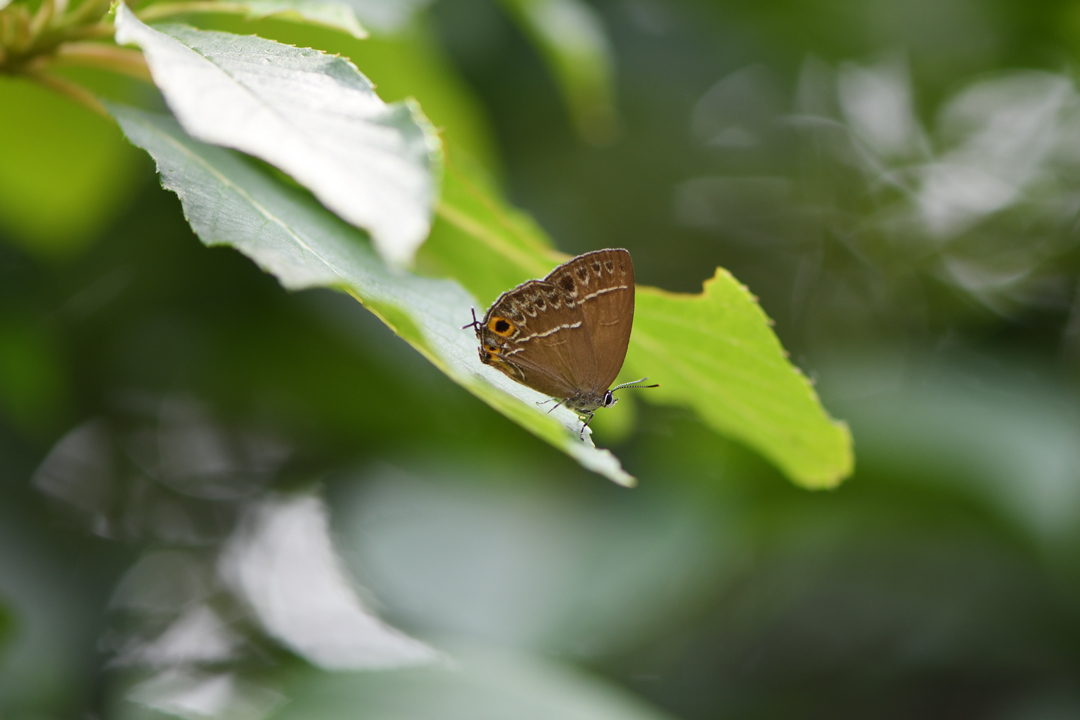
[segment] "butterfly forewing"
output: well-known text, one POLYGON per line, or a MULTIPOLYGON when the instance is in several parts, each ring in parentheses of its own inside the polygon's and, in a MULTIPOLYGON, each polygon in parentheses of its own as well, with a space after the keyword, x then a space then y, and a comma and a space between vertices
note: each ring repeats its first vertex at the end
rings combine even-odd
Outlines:
POLYGON ((605 392, 613 382, 622 368, 633 324, 635 283, 633 266, 629 253, 621 248, 597 251, 580 256, 558 267, 544 279, 564 292, 580 308, 587 334, 594 348, 595 364, 577 375, 578 388, 588 392, 605 392))

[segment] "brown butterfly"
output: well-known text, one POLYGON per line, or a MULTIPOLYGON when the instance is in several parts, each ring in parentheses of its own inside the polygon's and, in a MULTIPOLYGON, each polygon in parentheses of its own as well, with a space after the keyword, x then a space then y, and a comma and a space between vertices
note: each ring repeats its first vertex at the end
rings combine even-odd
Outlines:
POLYGON ((614 390, 633 387, 659 387, 638 385, 648 377, 608 389, 621 370, 632 330, 635 295, 634 269, 629 253, 624 249, 606 249, 583 254, 559 266, 541 280, 530 280, 502 294, 488 310, 482 321, 478 321, 473 310, 473 322, 465 327, 473 327, 480 342, 479 353, 481 362, 491 365, 517 382, 559 400, 553 408, 563 404, 583 418, 581 437, 598 408, 615 405, 614 390))

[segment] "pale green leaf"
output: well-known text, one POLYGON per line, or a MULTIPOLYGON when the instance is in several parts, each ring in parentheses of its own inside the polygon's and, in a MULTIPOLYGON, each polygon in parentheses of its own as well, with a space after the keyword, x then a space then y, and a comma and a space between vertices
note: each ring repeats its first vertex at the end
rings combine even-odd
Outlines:
POLYGON ((408 264, 430 231, 430 220, 437 197, 440 152, 439 139, 414 102, 386 104, 375 94, 372 84, 348 60, 255 37, 205 31, 177 25, 149 28, 121 4, 117 12, 117 42, 138 44, 144 52, 153 77, 182 126, 194 139, 237 149, 276 165, 310 190, 326 206, 348 222, 369 232, 377 250, 389 263, 400 266, 408 264))
POLYGON ((796 483, 811 488, 833 487, 849 475, 853 466, 850 434, 846 424, 829 419, 809 380, 791 364, 756 299, 728 272, 720 268, 699 295, 676 294, 638 286, 633 336, 626 361, 627 368, 660 382, 662 387, 650 391, 647 400, 690 407, 714 430, 740 441, 762 453, 796 483))
POLYGON ((579 440, 580 422, 575 414, 561 407, 548 415, 535 404, 547 398, 515 382, 479 361, 474 333, 463 329, 477 303, 456 281, 425 278, 388 268, 373 252, 365 236, 314 202, 310 196, 256 170, 231 152, 191 140, 172 119, 113 105, 109 107, 131 141, 149 152, 156 161, 164 186, 178 194, 189 222, 202 241, 209 245, 230 245, 243 252, 290 289, 327 285, 348 291, 451 378, 523 427, 575 458, 582 465, 624 485, 635 482, 610 452, 596 449, 589 438, 579 440))

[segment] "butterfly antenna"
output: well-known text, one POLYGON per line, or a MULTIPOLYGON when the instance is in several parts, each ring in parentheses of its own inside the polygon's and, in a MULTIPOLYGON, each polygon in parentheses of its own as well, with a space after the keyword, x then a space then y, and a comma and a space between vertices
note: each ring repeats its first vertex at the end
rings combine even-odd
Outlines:
POLYGON ((470 323, 462 327, 462 329, 470 328, 471 327, 476 330, 480 324, 476 317, 475 308, 471 308, 472 313, 473 321, 470 323))
POLYGON ((641 379, 621 384, 611 389, 610 392, 616 391, 620 389, 639 388, 652 388, 659 387, 659 384, 645 385, 639 384, 649 380, 648 376, 641 379))

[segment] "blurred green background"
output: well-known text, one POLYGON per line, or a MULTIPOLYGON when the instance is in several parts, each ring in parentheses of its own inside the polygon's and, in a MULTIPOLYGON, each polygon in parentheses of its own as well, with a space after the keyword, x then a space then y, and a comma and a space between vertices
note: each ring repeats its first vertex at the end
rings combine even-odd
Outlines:
POLYGON ((361 18, 378 31, 367 42, 271 21, 219 25, 349 55, 389 100, 414 94, 437 126, 486 165, 568 253, 626 246, 642 283, 692 293, 721 264, 754 291, 796 363, 815 379, 826 408, 852 426, 857 473, 833 493, 798 491, 756 455, 709 432, 689 413, 626 400, 596 419, 598 444, 611 446, 641 485, 627 491, 585 471, 452 384, 349 297, 322 290, 291 295, 233 250, 204 248, 188 229, 176 197, 158 187, 153 167, 108 122, 27 83, 0 76, 0 718, 116 717, 629 718, 988 718, 1010 720, 1080 717, 1080 252, 1080 101, 1072 71, 1080 54, 1080 4, 1047 0, 740 2, 600 0, 590 5, 609 45, 615 113, 568 107, 556 71, 508 7, 490 0, 444 0, 385 15, 386 3, 357 3, 361 18), (312 528, 327 507, 334 548, 366 603, 393 626, 439 650, 453 668, 337 674, 247 604, 221 564, 256 506, 308 497, 312 528), (209 692, 212 679, 228 678, 228 692, 209 692))

